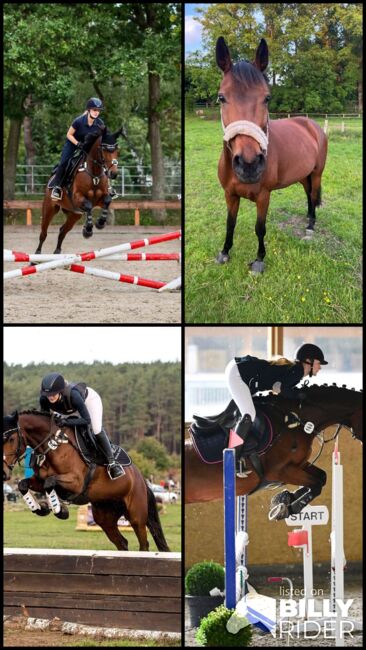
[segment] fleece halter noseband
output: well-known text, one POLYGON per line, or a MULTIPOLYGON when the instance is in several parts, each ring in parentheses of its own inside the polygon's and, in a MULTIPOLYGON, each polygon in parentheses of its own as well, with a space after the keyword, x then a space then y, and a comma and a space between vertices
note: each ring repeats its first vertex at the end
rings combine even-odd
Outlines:
POLYGON ((267 152, 269 139, 269 117, 267 117, 266 132, 263 131, 258 125, 253 122, 245 120, 236 121, 228 124, 225 128, 222 117, 222 111, 220 108, 221 118, 221 122, 224 133, 223 138, 232 154, 233 153, 229 143, 230 140, 240 134, 248 135, 257 141, 265 157, 267 156, 267 152))

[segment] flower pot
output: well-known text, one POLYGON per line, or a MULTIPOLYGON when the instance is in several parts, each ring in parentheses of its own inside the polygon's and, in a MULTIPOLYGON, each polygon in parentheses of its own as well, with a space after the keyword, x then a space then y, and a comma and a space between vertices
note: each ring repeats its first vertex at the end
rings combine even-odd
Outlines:
POLYGON ((209 612, 213 610, 220 605, 224 603, 224 596, 198 596, 186 595, 185 599, 188 606, 190 618, 190 627, 198 627, 200 623, 201 619, 208 615, 209 612))

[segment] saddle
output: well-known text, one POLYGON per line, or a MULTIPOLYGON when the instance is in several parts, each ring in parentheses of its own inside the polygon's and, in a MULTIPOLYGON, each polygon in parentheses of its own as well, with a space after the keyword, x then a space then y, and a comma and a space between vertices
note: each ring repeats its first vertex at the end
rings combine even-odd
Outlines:
MULTIPOLYGON (((107 466, 108 464, 104 456, 100 451, 95 441, 95 437, 90 433, 88 427, 80 423, 80 418, 68 418, 65 423, 68 426, 74 429, 77 446, 80 454, 85 462, 89 465, 94 464, 102 466, 107 466), (74 420, 78 420, 75 423, 74 420)), ((128 466, 132 464, 132 460, 123 448, 111 442, 111 446, 115 460, 123 466, 128 466)))
MULTIPOLYGON (((227 446, 229 441, 230 430, 234 428, 241 415, 239 410, 234 400, 231 400, 223 412, 217 415, 207 417, 193 416, 193 421, 189 429, 194 447, 203 462, 210 463, 222 463, 223 451, 227 446)), ((273 437, 273 428, 269 417, 259 406, 258 400, 254 400, 256 407, 256 417, 248 433, 243 450, 243 455, 251 457, 254 453, 257 455, 261 453, 271 444, 273 437)))
MULTIPOLYGON (((77 150, 71 157, 68 161, 65 170, 64 177, 61 185, 69 191, 71 187, 74 176, 85 154, 82 150, 77 150)), ((54 177, 59 166, 57 163, 52 170, 51 175, 48 181, 47 188, 51 189, 50 185, 54 177)))

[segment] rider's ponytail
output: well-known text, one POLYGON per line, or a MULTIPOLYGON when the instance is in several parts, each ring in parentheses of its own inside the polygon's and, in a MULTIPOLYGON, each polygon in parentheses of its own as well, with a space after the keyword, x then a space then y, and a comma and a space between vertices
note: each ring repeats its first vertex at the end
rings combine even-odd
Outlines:
POLYGON ((273 360, 269 362, 272 365, 276 365, 280 366, 287 365, 291 367, 295 366, 295 362, 288 360, 287 358, 281 357, 281 358, 273 360))

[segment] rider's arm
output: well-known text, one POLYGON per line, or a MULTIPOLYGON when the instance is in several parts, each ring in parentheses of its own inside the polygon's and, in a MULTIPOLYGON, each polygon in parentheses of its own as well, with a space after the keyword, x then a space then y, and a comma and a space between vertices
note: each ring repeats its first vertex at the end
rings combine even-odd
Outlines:
POLYGON ((71 125, 67 133, 67 139, 75 145, 79 144, 78 143, 78 142, 74 136, 75 130, 71 125))
POLYGON ((70 395, 71 399, 72 406, 78 411, 81 417, 85 419, 85 420, 90 426, 91 420, 89 412, 82 397, 77 389, 72 390, 70 395))

